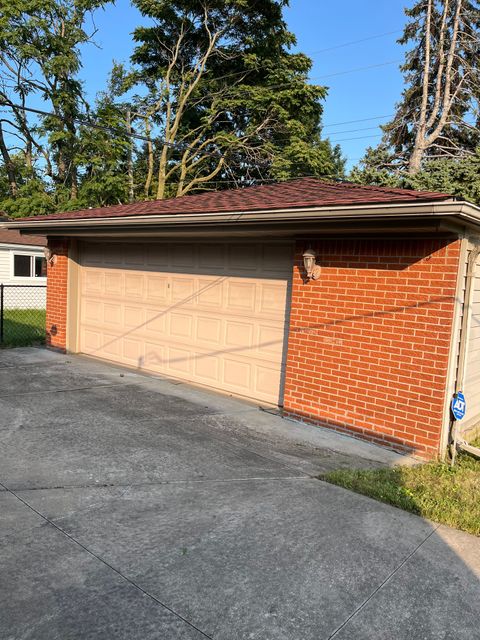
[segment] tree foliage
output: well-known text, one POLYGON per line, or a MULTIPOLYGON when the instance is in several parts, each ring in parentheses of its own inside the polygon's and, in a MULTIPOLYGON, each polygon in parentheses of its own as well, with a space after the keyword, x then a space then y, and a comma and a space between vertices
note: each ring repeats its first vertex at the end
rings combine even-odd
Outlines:
POLYGON ((210 0, 208 5, 191 0, 159 1, 134 0, 142 14, 154 20, 154 25, 135 29, 134 36, 137 46, 133 55, 134 70, 129 75, 132 83, 148 88, 148 96, 137 99, 138 107, 153 134, 155 153, 146 156, 150 166, 144 191, 150 196, 151 176, 156 175, 155 196, 182 195, 194 189, 250 184, 267 179, 284 179, 301 174, 334 175, 343 169, 341 158, 320 136, 321 102, 326 96, 326 88, 307 84, 312 61, 305 55, 289 53, 288 49, 296 42, 282 19, 283 0, 210 0))
POLYGON ((440 157, 455 157, 473 154, 479 142, 478 129, 480 50, 479 28, 480 24, 480 7, 477 0, 419 0, 413 6, 405 11, 408 19, 403 35, 399 42, 408 47, 404 65, 405 88, 394 118, 384 129, 384 143, 392 148, 400 166, 412 173, 419 171, 424 160, 440 157))
POLYGON ((423 163, 421 169, 415 173, 392 171, 389 167, 391 158, 385 148, 380 147, 376 149, 370 148, 361 163, 351 171, 349 179, 360 184, 374 185, 401 188, 445 192, 480 205, 480 146, 473 153, 463 157, 455 158, 446 157, 428 160, 423 163))
POLYGON ((333 148, 321 135, 322 104, 327 89, 307 83, 312 61, 304 54, 289 51, 296 41, 282 17, 285 0, 133 0, 146 22, 134 30, 135 49, 129 68, 115 63, 107 86, 90 105, 81 78, 81 46, 91 43, 96 33, 90 17, 110 0, 0 0, 0 159, 0 208, 17 215, 113 204, 144 198, 175 196, 200 190, 227 188, 302 175, 341 176, 344 164, 339 147, 333 148), (23 107, 38 106, 54 115, 31 114, 23 107))
POLYGON ((392 121, 383 127, 384 135, 377 148, 369 148, 360 164, 351 171, 350 179, 363 183, 443 191, 462 196, 479 203, 480 95, 480 3, 476 0, 419 0, 405 11, 408 19, 403 35, 399 42, 407 47, 404 66, 405 88, 392 121))
POLYGON ((71 199, 76 199, 78 195, 78 164, 76 156, 78 145, 78 132, 76 120, 88 107, 83 96, 83 87, 78 78, 81 62, 79 46, 90 41, 91 35, 85 29, 86 20, 92 12, 105 4, 107 0, 0 0, 0 101, 7 109, 8 116, 0 118, 0 148, 8 177, 10 196, 14 199, 17 195, 17 173, 8 148, 7 138, 14 138, 21 146, 12 148, 22 154, 33 186, 37 184, 42 174, 71 199), (24 108, 34 99, 40 100, 53 115, 39 118, 32 124, 24 108), (41 173, 37 168, 41 162, 41 173))

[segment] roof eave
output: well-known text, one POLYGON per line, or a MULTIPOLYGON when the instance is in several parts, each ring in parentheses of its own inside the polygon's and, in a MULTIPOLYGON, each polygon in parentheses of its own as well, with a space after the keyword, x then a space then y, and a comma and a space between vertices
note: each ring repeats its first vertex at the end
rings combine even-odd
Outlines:
POLYGON ((347 220, 353 218, 358 221, 376 219, 403 219, 415 217, 450 217, 468 223, 476 227, 480 226, 480 208, 465 201, 446 200, 436 201, 405 203, 377 204, 279 209, 269 209, 253 211, 237 211, 217 213, 183 213, 172 215, 162 215, 150 214, 99 218, 43 219, 20 220, 0 222, 0 228, 16 229, 26 234, 42 232, 42 235, 64 231, 68 236, 68 230, 74 228, 93 229, 123 227, 129 226, 134 227, 193 224, 205 225, 222 223, 229 226, 236 226, 246 222, 276 223, 280 222, 318 220, 347 220))

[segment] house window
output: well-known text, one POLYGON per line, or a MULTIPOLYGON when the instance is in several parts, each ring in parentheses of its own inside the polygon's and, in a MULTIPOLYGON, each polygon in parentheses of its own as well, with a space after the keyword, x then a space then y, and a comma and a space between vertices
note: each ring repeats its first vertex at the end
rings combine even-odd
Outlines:
POLYGON ((43 256, 22 254, 14 254, 13 259, 13 273, 14 277, 27 278, 31 278, 46 277, 46 261, 43 256))

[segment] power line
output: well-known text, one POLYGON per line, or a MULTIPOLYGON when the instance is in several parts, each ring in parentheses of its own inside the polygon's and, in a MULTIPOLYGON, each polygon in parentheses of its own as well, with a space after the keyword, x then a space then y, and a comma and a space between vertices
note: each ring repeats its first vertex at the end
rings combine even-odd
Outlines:
POLYGON ((373 120, 384 119, 389 118, 394 116, 396 114, 390 114, 388 115, 380 116, 376 116, 372 117, 359 119, 347 121, 332 123, 323 125, 323 128, 338 126, 346 124, 350 124, 360 122, 364 122, 373 120))
MULTIPOLYGON (((152 140, 144 136, 118 128, 97 124, 83 118, 75 117, 72 120, 86 126, 127 137, 138 139, 143 141, 152 142, 152 140)), ((3 106, 8 106, 40 115, 54 117, 64 122, 63 118, 57 114, 38 109, 15 104, 3 102, 3 106)), ((196 155, 219 158, 222 157, 222 154, 209 152, 196 152, 194 148, 187 145, 182 145, 179 143, 168 143, 162 140, 162 144, 174 149, 184 150, 191 149, 196 155)), ((364 139, 374 138, 380 136, 381 132, 377 134, 362 136, 345 138, 331 141, 332 143, 337 144, 341 142, 364 139)), ((332 132, 329 136, 343 133, 359 131, 373 129, 377 127, 368 127, 363 129, 353 129, 348 131, 338 132, 332 132)), ((357 120, 362 121, 376 119, 381 117, 376 117, 372 118, 357 120)))
POLYGON ((345 138, 337 140, 336 140, 331 141, 336 144, 336 143, 354 140, 357 140, 371 138, 375 138, 383 134, 380 132, 377 134, 355 137, 345 138))
MULTIPOLYGON (((152 139, 145 136, 116 127, 102 125, 85 118, 76 117, 71 119, 80 124, 111 133, 115 133, 123 136, 137 139, 146 142, 152 142, 152 139)), ((4 101, 0 106, 10 107, 44 116, 54 117, 64 122, 64 118, 57 114, 39 109, 16 104, 4 101)), ((369 121, 391 117, 392 115, 379 116, 327 124, 322 126, 322 129, 346 124, 369 121)), ((377 127, 368 127, 364 128, 353 129, 342 131, 335 131, 328 133, 329 137, 335 135, 345 133, 352 133, 365 130, 374 129, 377 127)), ((181 150, 194 149, 188 145, 183 145, 180 143, 173 143, 162 141, 162 143, 172 148, 181 150)), ((207 152, 199 152, 198 155, 219 157, 219 153, 207 152)), ((341 141, 346 141, 350 139, 360 139, 360 137, 344 139, 341 141)), ((289 138, 292 136, 284 135, 283 138, 289 138)))
POLYGON ((403 30, 395 30, 393 31, 385 32, 380 34, 376 34, 371 36, 356 40, 348 42, 322 49, 306 53, 308 56, 327 52, 338 49, 369 41, 390 35, 396 34, 401 32, 403 30))
POLYGON ((331 136, 349 133, 353 133, 361 131, 373 130, 377 129, 383 125, 380 125, 380 124, 375 126, 352 129, 339 131, 331 132, 327 135, 331 136))
MULTIPOLYGON (((72 117, 71 120, 75 122, 101 130, 117 133, 129 137, 133 137, 145 141, 151 141, 147 137, 139 134, 131 133, 123 129, 101 125, 79 117, 72 117)), ((45 116, 54 117, 65 123, 65 119, 61 116, 57 114, 34 108, 16 104, 11 102, 7 102, 3 101, 0 106, 8 107, 45 116)))
MULTIPOLYGON (((349 69, 314 77, 308 79, 309 82, 317 80, 322 80, 330 78, 368 70, 387 66, 401 63, 403 60, 395 60, 382 63, 349 69)), ((265 85, 261 88, 271 89, 292 88, 292 81, 288 82, 270 85, 265 85)))
POLYGON ((342 71, 320 76, 316 76, 315 78, 311 78, 311 80, 328 78, 352 73, 381 67, 400 63, 403 60, 395 60, 382 63, 360 67, 350 69, 342 71))
MULTIPOLYGON (((150 138, 116 127, 101 125, 79 117, 72 117, 71 120, 80 124, 111 133, 115 133, 126 137, 133 138, 148 142, 153 142, 150 138)), ((60 115, 42 110, 4 101, 0 105, 14 108, 39 115, 47 116, 57 118, 62 122, 66 121, 60 115)), ((189 145, 183 145, 180 143, 173 143, 161 140, 161 144, 166 146, 183 151, 190 150, 194 151, 196 156, 208 156, 217 158, 221 158, 223 154, 203 151, 199 152, 189 145)))

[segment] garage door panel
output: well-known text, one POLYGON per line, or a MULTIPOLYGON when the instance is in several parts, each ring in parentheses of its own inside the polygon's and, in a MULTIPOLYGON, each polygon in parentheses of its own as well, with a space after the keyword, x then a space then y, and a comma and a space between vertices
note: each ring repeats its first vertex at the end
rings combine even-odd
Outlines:
MULTIPOLYGON (((143 244, 138 244, 127 248, 127 245, 123 245, 123 249, 124 263, 126 267, 144 267, 146 264, 145 248, 143 244)), ((116 252, 117 258, 118 260, 118 252, 116 252)))
POLYGON ((165 347, 158 344, 146 341, 144 349, 144 365, 146 369, 159 373, 166 373, 168 368, 166 365, 165 347))
POLYGON ((176 244, 175 249, 172 253, 171 258, 171 264, 175 267, 181 267, 186 269, 193 270, 196 265, 196 261, 197 247, 192 244, 176 244))
POLYGON ((273 277, 278 276, 283 277, 285 276, 285 245, 269 244, 261 245, 261 260, 260 265, 262 273, 272 278, 270 274, 274 274, 273 277))
POLYGON ((103 263, 103 258, 102 254, 99 250, 98 245, 92 244, 84 244, 82 247, 82 265, 90 267, 91 266, 101 266, 103 263))
POLYGON ((127 299, 143 299, 144 295, 145 283, 145 276, 140 274, 130 272, 125 274, 124 278, 125 286, 125 295, 127 299))
POLYGON ((191 373, 192 355, 190 350, 171 347, 167 347, 167 356, 168 360, 167 365, 173 373, 182 374, 187 374, 191 373))
POLYGON ((103 294, 104 290, 104 275, 100 270, 93 269, 85 273, 84 288, 86 294, 90 294, 94 295, 103 294))
POLYGON ((98 246, 97 252, 109 256, 110 264, 99 269, 94 249, 89 244, 81 249, 81 304, 79 343, 82 352, 168 376, 184 379, 267 402, 279 403, 283 365, 287 306, 286 299, 291 266, 291 247, 287 244, 272 247, 261 244, 183 243, 174 245, 141 245, 131 248, 127 245, 98 246))
POLYGON ((147 285, 147 295, 148 301, 154 300, 158 302, 166 303, 168 300, 168 279, 169 278, 155 275, 146 275, 147 285))
POLYGON ((282 328, 273 326, 264 325, 258 327, 258 337, 257 348, 260 354, 264 354, 267 356, 274 356, 276 360, 281 358, 284 346, 284 332, 282 328))
POLYGON ((221 378, 220 371, 221 361, 216 356, 212 356, 196 352, 194 360, 194 371, 195 377, 213 386, 217 386, 221 378))
POLYGON ((135 339, 130 337, 124 337, 122 343, 123 352, 123 356, 130 365, 136 366, 140 366, 145 361, 144 348, 144 344, 143 340, 139 339, 135 339))
POLYGON ((120 304, 105 303, 103 306, 103 321, 105 325, 115 326, 122 327, 123 323, 122 305, 120 304))
POLYGON ((241 393, 246 393, 251 390, 252 365, 247 362, 243 362, 239 360, 228 357, 224 357, 224 382, 231 389, 239 389, 241 393))
POLYGON ((193 319, 192 315, 177 313, 173 311, 170 315, 170 335, 174 337, 182 338, 186 338, 192 341, 193 337, 193 319))
POLYGON ((146 323, 146 310, 142 307, 138 305, 123 305, 123 321, 125 328, 130 329, 134 329, 138 328, 142 326, 146 323))
POLYGON ((258 268, 258 261, 257 257, 258 245, 246 244, 239 244, 237 245, 230 245, 228 255, 228 268, 236 273, 241 272, 247 274, 254 275, 258 268))
POLYGON ((152 332, 156 334, 160 334, 162 337, 166 335, 167 331, 166 327, 167 319, 167 315, 165 311, 166 310, 162 310, 147 308, 145 312, 145 330, 148 332, 152 332))
POLYGON ((100 332, 86 329, 81 329, 80 342, 84 349, 86 353, 95 354, 100 349, 101 343, 101 337, 100 332))
POLYGON ((169 261, 169 245, 155 245, 147 245, 145 253, 147 267, 162 268, 168 267, 169 261))
POLYGON ((122 342, 123 342, 121 334, 116 334, 107 332, 103 332, 101 336, 101 348, 102 352, 109 356, 113 356, 118 359, 122 354, 122 342))
POLYGON ((245 313, 252 313, 255 311, 256 291, 256 283, 254 282, 229 281, 227 284, 227 305, 230 310, 235 311, 239 311, 245 313))
POLYGON ((223 270, 225 267, 225 246, 217 244, 207 244, 199 246, 199 253, 198 257, 199 261, 199 268, 206 270, 223 270))
POLYGON ((255 373, 255 387, 256 395, 261 398, 271 397, 276 391, 275 385, 278 377, 278 370, 272 367, 257 365, 255 373))
POLYGON ((82 307, 81 318, 81 322, 92 324, 98 324, 102 322, 103 314, 103 304, 95 300, 86 299, 82 307))
POLYGON ((194 283, 194 279, 189 276, 184 277, 173 277, 171 283, 172 301, 184 305, 192 305, 195 288, 194 283))
POLYGON ((197 288, 196 299, 197 308, 208 310, 217 310, 223 307, 225 277, 215 278, 216 279, 203 278, 197 288))
POLYGON ((196 340, 205 343, 212 345, 217 345, 221 343, 222 333, 222 321, 220 318, 201 316, 197 316, 196 329, 196 340))
POLYGON ((260 301, 260 311, 265 314, 270 314, 275 315, 284 311, 286 303, 286 288, 278 284, 259 284, 260 294, 259 293, 260 301))
POLYGON ((228 347, 242 347, 246 349, 254 347, 254 329, 253 324, 248 322, 226 321, 225 345, 228 347))
POLYGON ((104 295, 111 297, 124 297, 124 276, 123 272, 119 271, 106 271, 104 274, 104 295))

